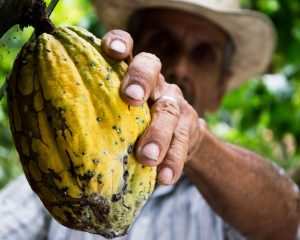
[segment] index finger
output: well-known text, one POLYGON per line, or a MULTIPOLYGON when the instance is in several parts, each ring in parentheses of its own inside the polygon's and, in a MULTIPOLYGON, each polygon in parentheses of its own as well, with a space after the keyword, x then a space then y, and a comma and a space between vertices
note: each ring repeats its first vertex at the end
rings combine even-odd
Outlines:
POLYGON ((112 30, 105 34, 102 39, 101 43, 101 47, 103 51, 111 57, 116 60, 123 60, 131 56, 131 54, 133 47, 133 40, 129 33, 126 32, 121 30, 112 30))

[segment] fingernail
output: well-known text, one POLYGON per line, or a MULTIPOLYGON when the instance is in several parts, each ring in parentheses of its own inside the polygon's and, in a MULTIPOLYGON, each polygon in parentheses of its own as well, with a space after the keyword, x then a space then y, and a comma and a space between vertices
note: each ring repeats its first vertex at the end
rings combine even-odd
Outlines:
POLYGON ((145 145, 142 150, 142 154, 147 158, 154 161, 158 161, 159 157, 160 150, 157 144, 151 143, 149 143, 145 145))
POLYGON ((126 52, 126 44, 123 42, 119 40, 113 40, 110 44, 110 46, 109 44, 110 49, 114 50, 114 51, 122 54, 126 52))
POLYGON ((163 168, 159 171, 158 180, 159 182, 163 184, 171 184, 173 179, 173 171, 169 168, 163 168))
POLYGON ((125 95, 130 98, 134 100, 139 100, 137 101, 143 100, 145 94, 144 89, 140 86, 136 84, 131 84, 133 85, 129 85, 125 90, 125 95))

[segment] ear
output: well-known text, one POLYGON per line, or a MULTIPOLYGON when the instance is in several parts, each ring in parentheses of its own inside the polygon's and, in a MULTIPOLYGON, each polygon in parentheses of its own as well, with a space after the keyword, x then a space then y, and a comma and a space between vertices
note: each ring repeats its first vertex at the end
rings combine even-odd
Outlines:
POLYGON ((211 105, 210 111, 216 111, 220 105, 224 95, 225 95, 227 89, 227 85, 229 81, 233 76, 233 74, 232 72, 228 70, 223 73, 220 79, 219 84, 217 88, 217 90, 213 99, 213 101, 211 105))

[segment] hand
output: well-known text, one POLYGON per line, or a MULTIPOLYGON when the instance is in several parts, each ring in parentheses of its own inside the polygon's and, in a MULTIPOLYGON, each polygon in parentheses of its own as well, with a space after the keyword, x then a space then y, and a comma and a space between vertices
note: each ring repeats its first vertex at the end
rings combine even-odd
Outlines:
POLYGON ((122 60, 130 58, 128 70, 122 82, 120 90, 120 94, 123 100, 128 104, 132 106, 138 106, 148 101, 151 109, 151 114, 152 120, 147 128, 139 139, 136 149, 136 157, 142 164, 150 166, 158 166, 158 175, 157 179, 160 184, 167 185, 175 183, 181 175, 183 169, 184 163, 192 157, 200 142, 200 132, 198 114, 193 108, 184 98, 180 88, 176 85, 167 83, 161 73, 161 62, 155 55, 143 52, 138 54, 133 58, 131 56, 133 45, 133 41, 130 35, 126 32, 119 30, 114 30, 109 32, 103 37, 101 46, 104 51, 113 58, 117 60, 122 60))

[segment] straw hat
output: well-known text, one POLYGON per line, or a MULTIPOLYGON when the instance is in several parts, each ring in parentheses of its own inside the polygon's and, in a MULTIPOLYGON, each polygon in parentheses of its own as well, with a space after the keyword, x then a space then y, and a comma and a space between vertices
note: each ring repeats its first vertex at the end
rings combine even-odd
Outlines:
POLYGON ((94 0, 95 5, 101 22, 107 30, 114 29, 121 29, 126 30, 128 26, 130 17, 137 11, 144 9, 155 8, 170 8, 188 12, 206 18, 215 23, 222 28, 232 37, 236 50, 230 68, 234 76, 228 84, 228 90, 235 88, 250 78, 265 71, 269 64, 274 50, 276 35, 275 29, 271 21, 264 15, 258 12, 244 9, 241 9, 239 0, 94 0))

